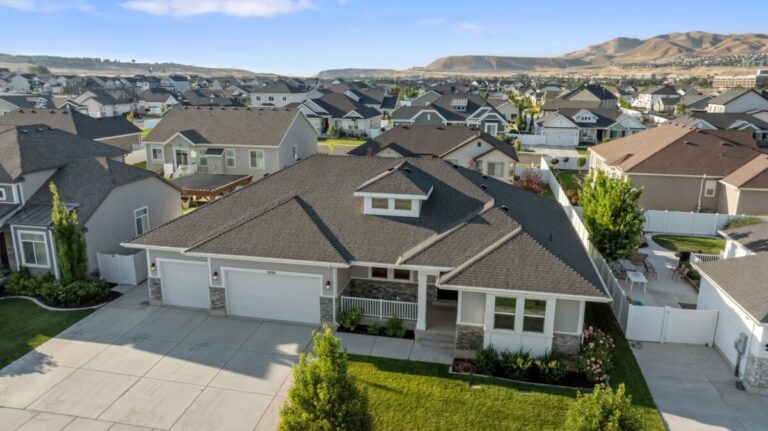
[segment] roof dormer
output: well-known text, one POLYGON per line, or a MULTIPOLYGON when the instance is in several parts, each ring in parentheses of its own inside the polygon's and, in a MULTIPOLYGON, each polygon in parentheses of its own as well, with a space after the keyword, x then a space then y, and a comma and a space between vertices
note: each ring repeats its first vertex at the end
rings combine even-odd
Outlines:
POLYGON ((597 123, 598 117, 590 111, 585 109, 581 109, 571 118, 578 123, 597 123))
POLYGON ((434 188, 431 177, 408 162, 402 162, 362 184, 354 193, 354 196, 364 198, 363 214, 405 217, 419 217, 422 205, 430 196, 434 188))

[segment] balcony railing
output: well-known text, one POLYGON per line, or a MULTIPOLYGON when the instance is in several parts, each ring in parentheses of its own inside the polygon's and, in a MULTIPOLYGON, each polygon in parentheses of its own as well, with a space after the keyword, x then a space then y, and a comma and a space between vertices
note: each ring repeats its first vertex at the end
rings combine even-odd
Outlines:
POLYGON ((363 316, 385 319, 392 317, 396 317, 406 320, 417 320, 418 308, 418 303, 366 298, 341 296, 341 309, 345 312, 355 308, 362 310, 363 316))
POLYGON ((706 262, 717 261, 721 259, 721 255, 693 253, 691 255, 691 263, 696 264, 706 262))

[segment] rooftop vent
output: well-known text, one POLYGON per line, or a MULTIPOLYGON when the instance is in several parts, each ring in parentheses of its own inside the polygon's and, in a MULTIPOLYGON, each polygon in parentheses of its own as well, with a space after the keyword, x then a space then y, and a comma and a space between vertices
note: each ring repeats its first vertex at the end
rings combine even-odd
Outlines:
POLYGON ((213 107, 208 107, 209 110, 213 110, 213 107))
POLYGON ((56 112, 54 110, 50 110, 49 113, 53 114, 56 112))
POLYGON ((722 146, 731 147, 735 146, 732 143, 724 141, 720 142, 721 147, 722 146))
POLYGON ((45 129, 42 127, 37 127, 36 130, 38 132, 43 132, 45 129))
POLYGON ((250 107, 246 107, 245 110, 247 111, 251 111, 251 108, 250 107))
POLYGON ((481 189, 485 190, 487 189, 487 185, 483 184, 481 184, 480 187, 481 189))
POLYGON ((19 131, 23 134, 27 134, 29 132, 28 129, 22 129, 19 131))
POLYGON ((394 170, 394 167, 391 167, 386 170, 389 172, 390 172, 394 170))
POLYGON ((486 179, 490 178, 486 175, 481 176, 484 178, 482 179, 486 179))
POLYGON ((37 113, 38 112, 34 109, 29 112, 33 113, 37 113))
POLYGON ((502 211, 507 212, 509 211, 509 209, 506 205, 502 205, 500 208, 502 211))

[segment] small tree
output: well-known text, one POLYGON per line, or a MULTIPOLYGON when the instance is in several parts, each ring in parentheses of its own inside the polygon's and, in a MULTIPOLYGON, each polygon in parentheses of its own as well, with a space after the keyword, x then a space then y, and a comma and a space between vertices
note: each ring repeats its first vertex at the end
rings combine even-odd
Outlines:
POLYGON ((129 112, 126 118, 129 122, 133 123, 135 119, 135 115, 133 111, 129 112))
POLYGON ((70 211, 62 204, 55 184, 51 181, 49 188, 52 195, 52 211, 51 216, 53 235, 56 243, 58 263, 62 279, 66 285, 76 281, 84 281, 87 277, 87 266, 86 245, 79 226, 77 214, 74 210, 70 211))
POLYGON ((357 431, 364 431, 372 428, 372 419, 368 410, 368 395, 356 387, 354 380, 348 373, 348 361, 346 352, 340 351, 340 340, 332 335, 330 327, 324 326, 323 331, 313 334, 314 353, 307 356, 301 354, 297 365, 293 367, 294 384, 289 390, 288 400, 281 410, 279 429, 283 431, 305 430, 322 431, 342 430, 357 431))
POLYGON ((675 115, 680 116, 684 115, 686 112, 687 108, 686 104, 681 102, 675 105, 674 112, 675 115))
POLYGON ((625 385, 622 383, 615 392, 603 385, 597 385, 591 393, 586 394, 578 393, 576 402, 572 404, 567 413, 565 428, 569 431, 638 431, 643 429, 643 421, 637 409, 631 405, 631 396, 625 394, 625 385))
POLYGON ((640 244, 644 220, 638 202, 643 190, 634 188, 630 180, 616 179, 611 178, 601 171, 592 172, 588 175, 580 196, 580 202, 583 220, 591 241, 602 255, 610 261, 626 257, 640 244))
POLYGON ((518 137, 516 138, 515 139, 513 145, 514 149, 518 152, 521 151, 522 144, 520 138, 518 137))
POLYGON ((582 168, 586 165, 587 159, 584 157, 579 157, 576 162, 577 166, 580 170, 582 168))
POLYGON ((538 194, 540 194, 543 192, 545 185, 538 172, 532 169, 528 169, 524 171, 518 184, 519 187, 531 192, 538 194))

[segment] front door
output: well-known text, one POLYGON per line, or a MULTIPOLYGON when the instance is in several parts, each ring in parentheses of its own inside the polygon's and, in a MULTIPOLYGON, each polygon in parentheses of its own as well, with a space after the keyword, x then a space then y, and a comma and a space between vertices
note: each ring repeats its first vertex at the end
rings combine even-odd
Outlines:
POLYGON ((176 150, 175 151, 175 158, 176 166, 189 165, 188 161, 189 155, 187 151, 178 149, 176 150))

